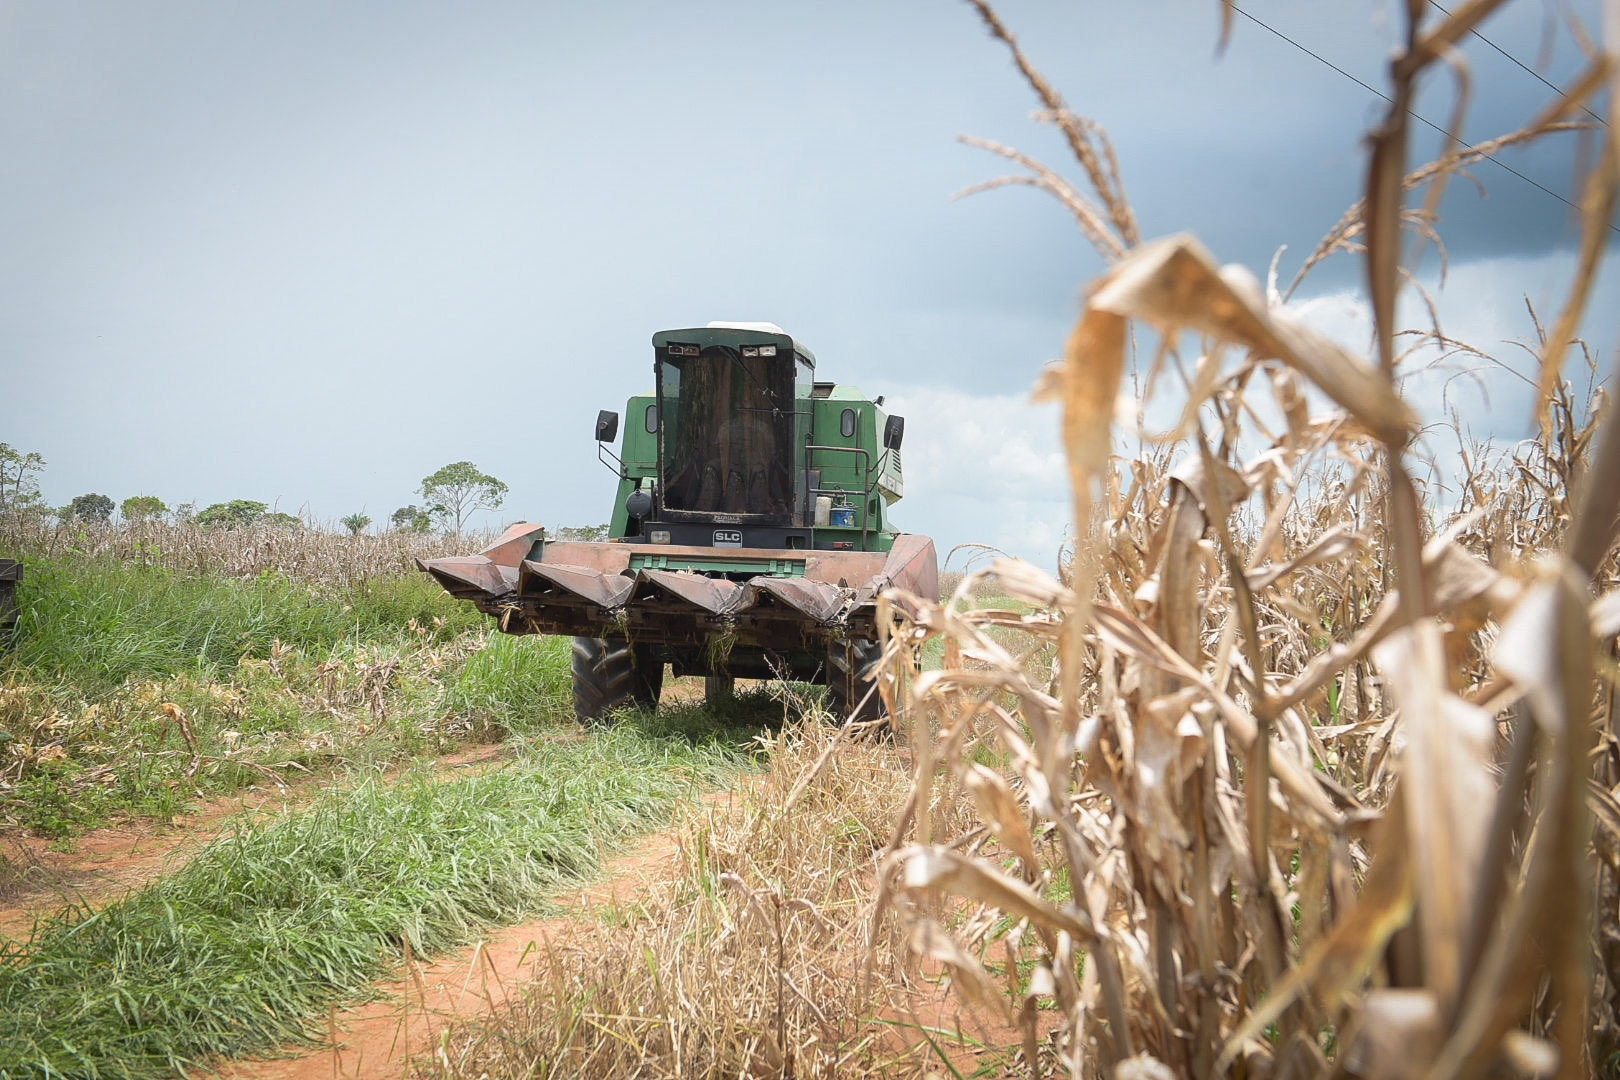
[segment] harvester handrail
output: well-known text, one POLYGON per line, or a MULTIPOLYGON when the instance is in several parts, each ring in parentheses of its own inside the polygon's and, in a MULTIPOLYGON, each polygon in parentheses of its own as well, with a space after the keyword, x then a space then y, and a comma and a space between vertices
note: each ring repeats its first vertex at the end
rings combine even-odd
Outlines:
MULTIPOLYGON (((862 549, 867 545, 870 522, 866 504, 876 487, 870 450, 862 447, 836 446, 809 444, 805 447, 806 474, 810 473, 813 452, 826 451, 859 454, 863 459, 864 478, 861 496, 862 549)), ((810 489, 811 498, 821 494, 847 496, 851 493, 842 488, 828 488, 817 486, 810 489)))

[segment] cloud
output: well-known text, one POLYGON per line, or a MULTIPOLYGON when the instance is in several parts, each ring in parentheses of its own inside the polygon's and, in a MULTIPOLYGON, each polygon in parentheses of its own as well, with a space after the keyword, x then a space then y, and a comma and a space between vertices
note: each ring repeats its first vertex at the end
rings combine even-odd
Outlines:
MULTIPOLYGON (((513 485, 504 513, 568 525, 604 521, 612 488, 585 433, 594 414, 650 387, 648 338, 654 330, 732 315, 773 320, 808 340, 824 364, 819 375, 908 401, 912 485, 898 518, 949 543, 982 539, 1047 561, 1068 520, 1054 414, 1023 401, 1041 361, 1060 349, 1085 282, 1103 269, 1059 202, 1022 187, 951 203, 949 193, 1011 170, 1006 162, 952 140, 965 132, 1021 148, 1072 175, 1070 155, 1052 126, 1030 123, 1031 92, 970 10, 923 5, 761 5, 725 0, 693 13, 641 0, 610 8, 493 1, 470 20, 418 0, 262 7, 146 1, 85 12, 68 5, 15 5, 0 52, 24 92, 0 100, 0 134, 12 152, 0 174, 0 331, 15 408, 0 436, 46 455, 53 502, 90 490, 212 502, 244 497, 304 506, 328 520, 366 505, 374 517, 412 499, 417 478, 448 461, 469 459, 513 485), (784 41, 817 60, 788 81, 709 61, 721 36, 729 56, 778 56, 784 41)), ((1010 0, 1002 15, 1055 86, 1112 132, 1145 235, 1192 229, 1221 257, 1261 271, 1280 242, 1297 262, 1358 195, 1364 135, 1384 105, 1352 82, 1247 21, 1216 56, 1217 8, 1188 17, 1184 2, 1072 6, 1010 0)), ((1569 210, 1557 200, 1487 165, 1490 200, 1460 182, 1441 209, 1453 254, 1569 247, 1569 210)), ((1376 86, 1398 28, 1358 4, 1306 12, 1273 5, 1256 13, 1376 86)), ((1474 40, 1459 43, 1475 72, 1470 142, 1507 130, 1540 108, 1546 89, 1474 40)), ((1517 287, 1481 285, 1459 264, 1448 287, 1471 312, 1446 323, 1461 336, 1527 336, 1517 287)), ((1487 422, 1524 417, 1510 381, 1485 398, 1463 375, 1418 389, 1487 422)), ((1563 136, 1510 159, 1525 174, 1560 191, 1579 142, 1563 136)), ((1341 255, 1312 276, 1359 350, 1356 300, 1336 301, 1328 284, 1357 281, 1357 260, 1341 255)), ((1505 42, 1540 40, 1539 7, 1523 3, 1495 17, 1488 32, 1505 42)), ((1546 76, 1562 82, 1586 62, 1562 33, 1549 36, 1546 76)), ((1503 268, 1503 282, 1567 278, 1568 254, 1503 268)), ((1437 78, 1418 105, 1445 115, 1452 85, 1437 78)))
MULTIPOLYGON (((1570 257, 1563 253, 1472 260, 1451 265, 1443 282, 1437 270, 1421 275, 1402 301, 1400 325, 1428 330, 1435 324, 1452 344, 1441 348, 1409 336, 1401 366, 1403 391, 1427 427, 1415 450, 1419 472, 1432 475, 1441 499, 1455 474, 1458 444, 1507 447, 1533 432, 1534 310, 1543 327, 1552 323, 1569 285, 1570 257)), ((1026 393, 981 394, 950 386, 904 387, 889 393, 887 408, 907 417, 907 497, 895 514, 905 528, 934 535, 942 554, 957 544, 984 543, 1049 566, 1069 533, 1071 512, 1056 407, 1031 402, 1026 393)), ((1355 290, 1333 290, 1299 296, 1287 306, 1291 314, 1358 355, 1371 357, 1371 321, 1369 303, 1355 290)), ((1599 362, 1590 373, 1580 355, 1572 355, 1564 371, 1581 397, 1591 380, 1612 379, 1620 313, 1601 303, 1590 312, 1581 330, 1599 362)), ((1148 430, 1161 433, 1173 426, 1184 402, 1165 378, 1145 412, 1148 430)), ((1131 432, 1120 429, 1115 438, 1123 453, 1134 453, 1131 432)), ((1613 256, 1601 270, 1600 285, 1617 269, 1613 256)), ((1318 393, 1314 407, 1321 412, 1333 406, 1318 393)), ((1263 416, 1276 417, 1257 399, 1263 416)))
MULTIPOLYGON (((1402 391, 1427 424, 1456 424, 1473 437, 1514 441, 1535 429, 1533 382, 1536 370, 1537 325, 1549 329, 1556 320, 1572 283, 1573 261, 1567 252, 1487 258, 1453 264, 1442 279, 1437 269, 1418 275, 1418 290, 1406 290, 1398 314, 1398 325, 1422 332, 1437 330, 1448 342, 1438 346, 1415 335, 1402 338, 1402 391)), ((1369 304, 1358 292, 1342 290, 1298 298, 1288 306, 1295 316, 1359 355, 1370 355, 1372 322, 1369 304)), ((1620 312, 1602 302, 1591 305, 1579 332, 1597 365, 1591 372, 1579 350, 1567 356, 1563 374, 1583 396, 1592 382, 1613 379, 1616 344, 1620 344, 1620 312)), ((1595 297, 1603 297, 1620 265, 1613 251, 1600 267, 1595 297)))
MULTIPOLYGON (((1446 508, 1458 494, 1463 452, 1476 464, 1500 458, 1537 431, 1536 386, 1538 366, 1538 326, 1550 329, 1557 319, 1572 283, 1573 259, 1566 253, 1476 259, 1452 265, 1442 281, 1437 269, 1418 276, 1420 289, 1405 292, 1399 312, 1400 325, 1443 334, 1444 346, 1412 337, 1400 365, 1402 393, 1417 411, 1425 427, 1413 447, 1411 467, 1439 508, 1446 508)), ((1588 401, 1597 385, 1613 384, 1620 312, 1601 301, 1590 306, 1578 332, 1587 352, 1578 347, 1566 356, 1562 372, 1577 403, 1588 401)), ((1367 356, 1373 326, 1369 304, 1357 293, 1341 291, 1303 298, 1290 305, 1295 315, 1348 348, 1367 356)), ((1600 266, 1595 298, 1606 296, 1620 261, 1612 251, 1600 266)))
MULTIPOLYGON (((1066 466, 1059 442, 1057 409, 1031 402, 1027 393, 979 394, 944 386, 903 388, 888 395, 885 408, 908 419, 904 458, 908 496, 896 510, 896 518, 909 530, 933 535, 942 555, 958 544, 981 543, 1051 566, 1070 523, 1066 466)), ((966 553, 953 559, 951 566, 961 566, 966 553)))

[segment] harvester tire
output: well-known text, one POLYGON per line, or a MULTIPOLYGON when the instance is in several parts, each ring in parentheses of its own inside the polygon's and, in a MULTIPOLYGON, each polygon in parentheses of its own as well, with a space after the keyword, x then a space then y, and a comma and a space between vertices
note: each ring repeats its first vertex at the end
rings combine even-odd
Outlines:
POLYGON ((575 636, 572 651, 572 686, 576 717, 582 725, 600 724, 614 710, 625 707, 652 709, 657 705, 663 678, 663 665, 651 656, 648 648, 621 641, 575 636))
POLYGON ((882 654, 880 642, 864 639, 848 639, 829 643, 827 658, 827 684, 826 707, 837 723, 869 723, 882 721, 886 715, 883 701, 874 684, 882 654))

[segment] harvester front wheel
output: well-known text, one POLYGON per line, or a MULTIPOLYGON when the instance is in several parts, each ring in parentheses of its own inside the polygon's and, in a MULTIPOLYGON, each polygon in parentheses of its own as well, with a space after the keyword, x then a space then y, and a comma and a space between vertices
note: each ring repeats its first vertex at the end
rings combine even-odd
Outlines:
POLYGON ((875 683, 882 654, 881 644, 875 640, 848 639, 831 642, 828 647, 826 707, 838 724, 880 722, 885 716, 884 704, 875 683))
POLYGON ((733 676, 727 673, 705 675, 705 705, 712 708, 723 705, 733 700, 735 696, 735 680, 733 676))
POLYGON ((614 710, 622 707, 655 708, 661 691, 664 668, 645 646, 638 646, 622 641, 575 636, 572 651, 572 687, 576 716, 581 724, 590 725, 601 722, 614 710))

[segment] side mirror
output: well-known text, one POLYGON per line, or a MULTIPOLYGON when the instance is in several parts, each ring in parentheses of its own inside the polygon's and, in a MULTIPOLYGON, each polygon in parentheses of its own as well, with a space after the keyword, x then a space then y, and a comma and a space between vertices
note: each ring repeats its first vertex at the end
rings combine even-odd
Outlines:
POLYGON ((595 430, 595 439, 599 442, 612 442, 616 437, 618 432, 619 416, 615 411, 601 410, 598 415, 595 430))
POLYGON ((891 415, 887 418, 882 439, 884 448, 890 450, 899 450, 903 439, 905 422, 903 417, 891 415))

